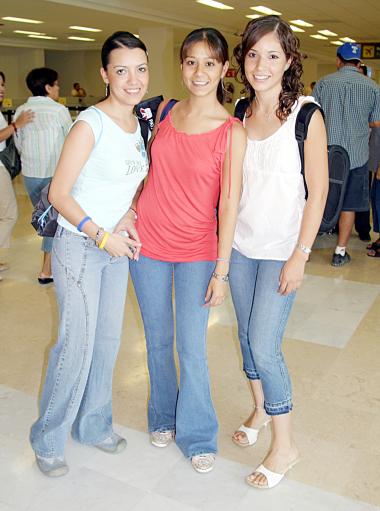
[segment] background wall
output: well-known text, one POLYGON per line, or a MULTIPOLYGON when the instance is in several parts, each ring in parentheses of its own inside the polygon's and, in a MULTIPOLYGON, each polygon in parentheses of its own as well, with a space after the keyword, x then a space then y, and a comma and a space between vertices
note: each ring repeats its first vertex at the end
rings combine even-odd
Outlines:
POLYGON ((24 98, 30 95, 29 91, 25 83, 25 77, 30 70, 35 67, 40 67, 45 65, 45 51, 42 49, 33 49, 6 47, 1 47, 0 52, 0 70, 3 71, 6 77, 6 97, 19 98, 24 98))

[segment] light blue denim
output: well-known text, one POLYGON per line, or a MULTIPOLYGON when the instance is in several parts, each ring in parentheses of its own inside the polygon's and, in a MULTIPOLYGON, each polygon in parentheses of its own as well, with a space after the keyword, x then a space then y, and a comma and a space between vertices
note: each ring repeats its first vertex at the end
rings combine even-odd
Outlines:
POLYGON ((260 379, 263 389, 265 410, 270 415, 277 415, 288 413, 292 408, 292 396, 291 383, 287 367, 282 352, 282 341, 286 325, 295 297, 295 291, 287 296, 283 296, 278 293, 280 273, 285 261, 264 260, 250 259, 233 249, 231 257, 230 272, 230 285, 232 297, 238 324, 238 332, 243 360, 243 369, 250 380, 260 379))
MULTIPOLYGON (((46 185, 50 183, 52 178, 37 178, 33 177, 23 176, 24 182, 25 187, 27 191, 33 206, 35 206, 39 200, 41 191, 46 185)), ((41 250, 48 253, 52 252, 53 239, 55 238, 49 237, 43 237, 41 246, 41 250)))
POLYGON ((40 416, 32 427, 30 439, 34 450, 39 456, 50 457, 63 456, 66 442, 71 429, 72 436, 79 442, 90 445, 97 444, 112 434, 112 376, 121 336, 128 276, 129 262, 127 257, 113 258, 106 252, 98 249, 92 240, 59 227, 54 240, 52 254, 52 264, 60 318, 58 340, 50 352, 48 367, 40 404, 40 416))
POLYGON ((150 397, 148 405, 148 419, 149 431, 175 430, 177 444, 185 456, 190 457, 203 453, 215 453, 217 449, 217 438, 218 424, 211 397, 207 359, 206 339, 209 309, 204 307, 204 299, 215 263, 211 261, 171 263, 140 256, 140 260, 131 262, 130 269, 144 324, 147 347, 150 382, 150 397), (174 323, 172 297, 173 279, 174 281, 175 304, 176 345, 180 368, 180 383, 178 388, 173 346, 174 340, 174 323))

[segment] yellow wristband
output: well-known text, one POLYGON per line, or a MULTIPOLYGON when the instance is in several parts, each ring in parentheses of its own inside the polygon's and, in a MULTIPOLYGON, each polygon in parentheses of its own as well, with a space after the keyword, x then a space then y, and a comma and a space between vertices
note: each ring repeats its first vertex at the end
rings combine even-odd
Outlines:
POLYGON ((100 244, 99 245, 99 249, 102 250, 103 250, 106 244, 109 237, 109 233, 107 232, 105 232, 102 240, 100 244))

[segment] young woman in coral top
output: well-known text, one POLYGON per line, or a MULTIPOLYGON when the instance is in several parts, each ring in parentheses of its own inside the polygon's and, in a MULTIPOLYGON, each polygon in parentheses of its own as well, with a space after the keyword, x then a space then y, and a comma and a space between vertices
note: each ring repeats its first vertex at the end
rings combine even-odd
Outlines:
MULTIPOLYGON (((208 472, 213 469, 217 447, 217 420, 211 399, 206 349, 206 334, 210 307, 219 305, 223 302, 227 289, 229 261, 241 189, 243 155, 246 143, 244 129, 223 107, 223 78, 229 66, 227 41, 216 29, 196 29, 185 38, 180 51, 182 78, 189 97, 177 103, 164 119, 155 127, 151 149, 151 164, 148 179, 137 205, 137 229, 142 245, 140 256, 131 266, 131 273, 145 328, 151 389, 148 411, 149 428, 152 444, 164 448, 175 437, 176 443, 198 472, 208 472), (176 343, 180 366, 180 382, 178 387, 173 349, 174 331, 174 319, 172 299, 174 283, 176 343)), ((159 120, 166 103, 162 103, 156 116, 159 120)))

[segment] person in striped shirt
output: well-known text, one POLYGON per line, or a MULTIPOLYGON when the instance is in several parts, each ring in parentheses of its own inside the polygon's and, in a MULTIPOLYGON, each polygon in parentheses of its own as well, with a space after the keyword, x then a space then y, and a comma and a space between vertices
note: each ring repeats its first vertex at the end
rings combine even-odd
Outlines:
MULTIPOLYGON (((61 151, 66 136, 72 123, 71 117, 67 108, 58 103, 59 91, 58 75, 55 70, 47 68, 39 68, 31 70, 26 78, 26 84, 34 96, 28 98, 26 103, 18 107, 15 113, 15 121, 26 110, 32 110, 35 114, 34 121, 15 132, 15 143, 20 153, 22 165, 22 171, 25 187, 34 206, 38 202, 41 190, 50 182, 54 173, 61 151)), ((44 254, 42 269, 38 277, 39 283, 43 285, 53 282, 51 271, 51 251, 53 238, 44 238, 42 244, 42 250, 44 254)))

